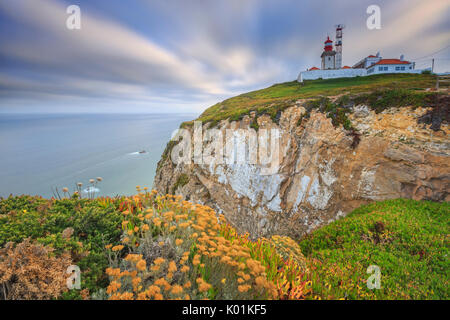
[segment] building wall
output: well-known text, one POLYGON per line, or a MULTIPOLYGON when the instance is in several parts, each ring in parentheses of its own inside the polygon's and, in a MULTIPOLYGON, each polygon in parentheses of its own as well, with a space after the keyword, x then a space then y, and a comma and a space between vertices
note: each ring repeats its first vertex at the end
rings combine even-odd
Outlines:
POLYGON ((378 56, 379 57, 367 57, 361 60, 352 67, 354 68, 366 68, 380 61, 382 58, 378 56))
POLYGON ((431 70, 430 68, 424 69, 409 69, 409 65, 414 68, 413 64, 408 65, 402 64, 400 65, 385 65, 375 66, 366 70, 361 68, 351 69, 320 70, 304 71, 300 73, 297 79, 298 82, 302 82, 305 80, 328 79, 337 78, 353 77, 360 76, 365 76, 377 74, 398 73, 408 73, 419 74, 426 70, 431 70), (380 71, 378 67, 383 67, 382 71, 380 71), (396 70, 396 67, 400 67, 400 70, 396 70), (405 70, 401 70, 401 67, 405 67, 405 70), (383 68, 387 66, 387 71, 383 68))
POLYGON ((376 65, 367 69, 367 73, 368 75, 385 73, 420 73, 423 71, 421 70, 414 70, 414 67, 412 63, 410 64, 403 64, 381 65, 376 65))
POLYGON ((343 49, 342 48, 338 49, 337 48, 335 59, 336 59, 335 63, 336 67, 336 69, 338 69, 342 68, 342 51, 339 51, 343 49))
POLYGON ((346 77, 350 77, 363 76, 367 75, 366 69, 332 69, 330 70, 319 70, 305 71, 300 73, 298 77, 298 82, 303 82, 303 80, 313 80, 321 78, 324 79, 328 79, 346 77))
POLYGON ((335 69, 336 66, 335 61, 335 55, 324 55, 322 58, 322 69, 335 69))
POLYGON ((365 60, 364 68, 367 68, 373 64, 377 63, 378 62, 383 58, 380 57, 367 57, 365 60))

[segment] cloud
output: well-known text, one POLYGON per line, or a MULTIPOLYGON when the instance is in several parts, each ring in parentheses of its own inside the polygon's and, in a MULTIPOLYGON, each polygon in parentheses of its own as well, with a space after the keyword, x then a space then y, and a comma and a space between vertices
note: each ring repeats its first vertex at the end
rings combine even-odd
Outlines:
MULTIPOLYGON (((9 0, 0 3, 0 110, 13 106, 52 105, 56 108, 95 109, 97 105, 119 109, 126 106, 153 111, 168 110, 200 110, 229 96, 281 82, 295 79, 299 71, 308 67, 320 65, 320 56, 327 33, 334 38, 334 23, 347 24, 344 34, 344 64, 352 65, 366 55, 380 51, 384 57, 394 57, 404 53, 407 58, 423 56, 448 44, 450 40, 448 16, 450 5, 448 0, 419 0, 379 1, 382 12, 382 30, 371 31, 366 28, 366 7, 374 2, 370 0, 351 1, 297 0, 274 0, 182 1, 152 0, 124 3, 91 0, 79 0, 82 14, 82 30, 69 30, 65 27, 67 3, 55 0, 9 0)), ((440 54, 448 57, 448 51, 440 54)), ((444 69, 445 64, 436 64, 444 69)))
MULTIPOLYGON (((206 36, 188 37, 177 47, 178 51, 174 52, 154 42, 149 36, 145 36, 119 23, 94 14, 82 9, 82 30, 69 30, 64 26, 67 18, 66 6, 53 0, 18 0, 0 3, 0 10, 27 30, 26 36, 14 39, 3 33, 2 39, 8 44, 0 47, 0 57, 12 65, 20 65, 18 74, 25 75, 25 79, 18 79, 19 75, 6 81, 5 70, 0 69, 4 79, 0 95, 10 97, 14 94, 20 94, 23 99, 28 96, 34 99, 40 94, 65 97, 81 96, 99 98, 103 96, 108 98, 154 100, 155 96, 180 97, 181 101, 198 97, 221 98, 270 80, 273 76, 280 74, 283 70, 275 61, 263 63, 251 49, 241 45, 233 47, 224 44, 219 46, 211 33, 206 36)), ((210 20, 208 25, 213 25, 214 21, 210 20)))
POLYGON ((371 47, 373 52, 386 48, 386 52, 391 53, 396 51, 398 55, 407 51, 412 56, 417 56, 423 53, 429 53, 430 49, 443 47, 450 42, 450 34, 447 29, 437 30, 433 33, 428 32, 430 28, 443 21, 449 16, 450 3, 446 0, 411 0, 407 1, 398 1, 380 4, 382 29, 378 30, 369 30, 365 28, 350 31, 352 43, 356 44, 355 48, 353 49, 354 53, 361 53, 371 47), (424 43, 428 44, 432 47, 424 46, 424 43), (432 37, 435 41, 431 41, 432 37))
POLYGON ((148 39, 114 22, 82 12, 82 30, 69 30, 65 28, 65 20, 67 16, 64 6, 54 1, 47 0, 19 1, 1 2, 0 8, 19 22, 38 32, 35 33, 49 40, 35 39, 22 39, 18 41, 8 38, 8 45, 0 47, 0 53, 4 58, 17 60, 41 72, 64 77, 68 75, 81 81, 92 79, 99 81, 109 81, 116 84, 117 88, 122 87, 124 84, 163 89, 168 91, 189 90, 204 92, 212 94, 220 94, 224 92, 219 84, 189 61, 182 60, 173 53, 160 46, 148 39))

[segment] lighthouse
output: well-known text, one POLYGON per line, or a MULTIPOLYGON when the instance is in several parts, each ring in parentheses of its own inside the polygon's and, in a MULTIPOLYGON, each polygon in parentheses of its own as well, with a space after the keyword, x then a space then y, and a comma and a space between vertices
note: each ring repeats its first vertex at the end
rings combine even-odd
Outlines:
POLYGON ((324 50, 321 56, 322 60, 322 70, 331 69, 335 69, 336 67, 336 53, 333 49, 333 42, 328 36, 325 42, 324 50))
POLYGON ((342 68, 342 30, 346 27, 342 24, 338 24, 337 26, 336 24, 336 40, 335 44, 336 50, 336 69, 338 69, 342 68))
POLYGON ((297 81, 301 83, 308 80, 344 78, 361 77, 378 74, 401 73, 418 74, 431 69, 425 69, 421 70, 415 69, 415 62, 407 61, 402 54, 399 58, 384 59, 380 56, 379 51, 376 55, 370 55, 362 59, 351 67, 344 65, 342 59, 342 36, 345 26, 339 23, 336 27, 335 49, 333 43, 329 36, 325 39, 323 51, 321 55, 321 68, 313 67, 300 72, 297 81))

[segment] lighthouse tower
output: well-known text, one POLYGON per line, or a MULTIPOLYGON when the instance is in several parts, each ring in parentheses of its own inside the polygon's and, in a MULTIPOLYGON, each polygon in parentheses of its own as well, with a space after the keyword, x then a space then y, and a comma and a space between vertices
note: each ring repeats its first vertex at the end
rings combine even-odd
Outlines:
POLYGON ((324 50, 321 56, 322 60, 322 70, 331 69, 335 69, 336 67, 336 61, 335 59, 336 53, 333 49, 333 43, 331 39, 328 36, 325 42, 324 50))
POLYGON ((338 69, 342 68, 342 30, 346 27, 342 24, 338 24, 337 26, 336 24, 336 40, 335 44, 336 50, 336 68, 338 69))

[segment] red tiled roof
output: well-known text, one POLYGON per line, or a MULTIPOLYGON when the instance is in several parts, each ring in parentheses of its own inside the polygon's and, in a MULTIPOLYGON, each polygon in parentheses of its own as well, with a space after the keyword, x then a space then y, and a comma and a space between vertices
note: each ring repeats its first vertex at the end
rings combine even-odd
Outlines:
POLYGON ((348 66, 344 66, 344 67, 341 68, 343 69, 350 69, 352 68, 348 66))
POLYGON ((398 59, 383 59, 381 60, 371 66, 378 65, 383 65, 400 64, 410 64, 411 62, 398 59))
POLYGON ((316 70, 320 70, 320 69, 316 67, 313 67, 308 70, 309 71, 316 70))

